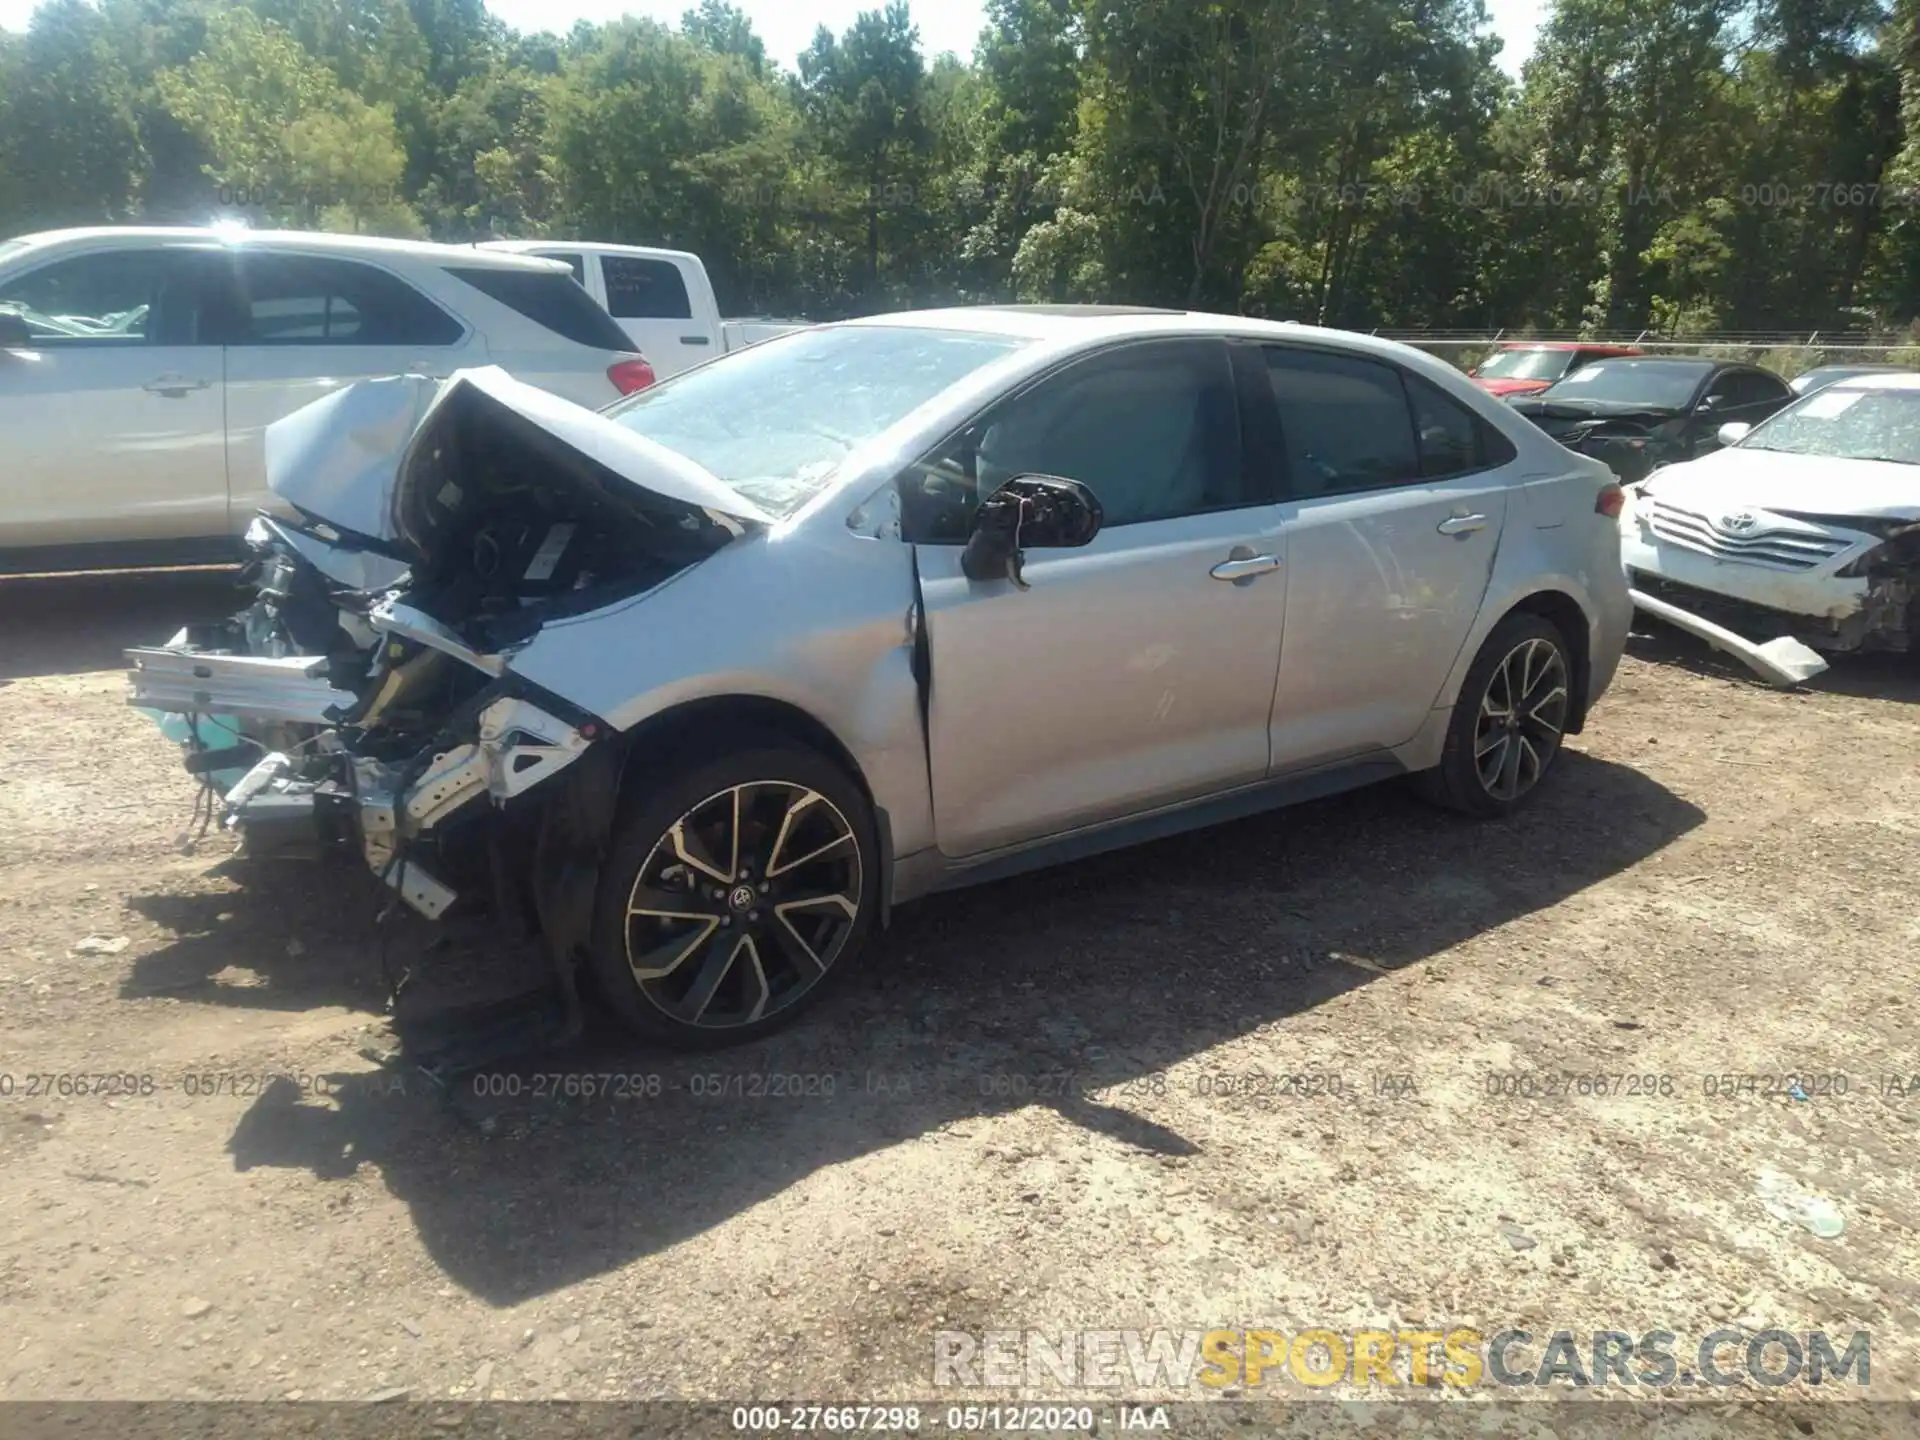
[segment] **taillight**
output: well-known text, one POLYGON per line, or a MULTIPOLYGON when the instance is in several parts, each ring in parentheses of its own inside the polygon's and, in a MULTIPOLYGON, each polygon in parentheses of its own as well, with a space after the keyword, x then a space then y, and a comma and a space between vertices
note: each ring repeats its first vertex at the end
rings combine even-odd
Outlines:
POLYGON ((1623 488, 1617 483, 1610 483, 1602 487, 1596 499, 1595 513, 1617 520, 1624 508, 1625 496, 1623 488))
POLYGON ((652 366, 643 358, 635 357, 617 362, 607 370, 608 377, 623 396, 648 388, 655 384, 657 378, 652 366))

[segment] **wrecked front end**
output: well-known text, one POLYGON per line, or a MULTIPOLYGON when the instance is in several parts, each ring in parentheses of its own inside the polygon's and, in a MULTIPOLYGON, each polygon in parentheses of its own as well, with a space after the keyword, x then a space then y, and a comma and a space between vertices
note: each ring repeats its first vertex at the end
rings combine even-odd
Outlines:
POLYGON ((1831 516, 1713 502, 1667 482, 1667 471, 1630 490, 1622 522, 1622 558, 1635 588, 1740 633, 1784 637, 1822 653, 1909 652, 1920 648, 1920 520, 1878 516, 1831 516))
MULTIPOLYGON (((303 513, 292 555, 311 572, 283 587, 306 602, 276 630, 238 620, 212 634, 183 632, 166 646, 129 652, 134 703, 187 727, 188 766, 217 797, 218 820, 255 852, 343 852, 356 857, 417 913, 437 920, 471 891, 503 910, 549 910, 565 881, 539 860, 578 787, 549 785, 612 734, 604 722, 515 675, 513 657, 551 621, 637 601, 765 521, 696 466, 596 415, 488 370, 455 375, 416 416, 417 392, 388 380, 349 387, 288 418, 268 441, 275 490, 303 513), (386 436, 397 419, 413 427, 381 455, 367 436, 386 436), (381 589, 355 590, 366 579, 388 581, 381 589)), ((617 773, 587 788, 612 789, 617 773)))

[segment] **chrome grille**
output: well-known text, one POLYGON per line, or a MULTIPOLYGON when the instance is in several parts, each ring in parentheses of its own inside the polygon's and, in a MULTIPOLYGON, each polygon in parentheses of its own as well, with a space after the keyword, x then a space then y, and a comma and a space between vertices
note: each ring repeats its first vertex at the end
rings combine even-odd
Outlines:
POLYGON ((1848 549, 1852 541, 1815 532, 1766 526, 1738 534, 1720 528, 1710 517, 1655 498, 1651 506, 1650 527, 1656 538, 1718 558, 1789 570, 1809 570, 1848 549))

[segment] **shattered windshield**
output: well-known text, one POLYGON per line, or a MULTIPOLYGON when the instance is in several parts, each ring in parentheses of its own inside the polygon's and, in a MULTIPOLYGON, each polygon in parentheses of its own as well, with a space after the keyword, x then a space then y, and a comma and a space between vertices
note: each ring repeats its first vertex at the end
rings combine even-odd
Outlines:
POLYGON ((616 422, 691 459, 774 516, 789 517, 820 492, 849 453, 971 373, 1028 343, 1019 338, 918 328, 830 327, 793 332, 698 368, 617 404, 604 413, 616 422))
POLYGON ((1854 389, 1841 386, 1823 389, 1782 411, 1740 441, 1740 448, 1836 458, 1884 460, 1920 465, 1920 389, 1854 389))
POLYGON ((1504 350, 1496 352, 1481 363, 1474 373, 1479 378, 1554 381, 1564 374, 1573 352, 1564 350, 1542 348, 1504 350))
POLYGON ((1570 375, 1542 393, 1543 400, 1642 405, 1658 409, 1684 408, 1712 367, 1707 364, 1676 363, 1668 360, 1612 359, 1596 362, 1570 375))

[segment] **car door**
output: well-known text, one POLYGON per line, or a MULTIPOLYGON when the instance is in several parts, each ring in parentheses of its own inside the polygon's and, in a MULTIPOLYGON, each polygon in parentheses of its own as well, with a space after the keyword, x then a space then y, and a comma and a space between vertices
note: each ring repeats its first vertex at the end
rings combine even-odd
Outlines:
POLYGON ((1026 552, 1023 589, 1004 579, 969 581, 960 568, 965 524, 913 526, 930 665, 929 742, 937 843, 948 856, 970 856, 1257 782, 1267 772, 1267 726, 1284 612, 1284 560, 1278 512, 1243 449, 1233 370, 1223 341, 1185 338, 1131 345, 1071 364, 997 406, 901 481, 908 488, 945 472, 979 495, 1021 472, 1064 476, 1089 485, 1104 509, 1103 528, 1084 549, 1026 552))
POLYGON ((0 307, 19 311, 35 336, 33 348, 0 353, 0 549, 108 544, 142 547, 225 536, 228 489, 224 451, 222 352, 216 340, 203 333, 202 280, 209 253, 184 246, 95 250, 52 260, 0 284, 0 307))
POLYGON ((662 380, 713 357, 717 341, 707 325, 696 317, 693 296, 680 267, 670 260, 601 252, 600 257, 606 307, 662 380))
POLYGON ((1304 347, 1271 346, 1264 355, 1284 463, 1281 508, 1286 539, 1286 629, 1280 656, 1272 719, 1273 770, 1278 775, 1387 750, 1413 738, 1427 718, 1464 643, 1485 595, 1506 514, 1513 448, 1496 431, 1436 385, 1383 360, 1304 347))
POLYGON ((268 491, 263 445, 267 425, 356 379, 410 373, 444 376, 465 363, 486 363, 484 352, 468 359, 469 329, 399 276, 379 266, 355 260, 267 251, 243 252, 232 261, 227 338, 227 460, 232 494, 230 524, 242 531, 259 507, 285 509, 268 491))

